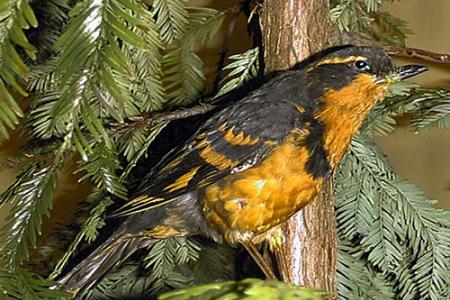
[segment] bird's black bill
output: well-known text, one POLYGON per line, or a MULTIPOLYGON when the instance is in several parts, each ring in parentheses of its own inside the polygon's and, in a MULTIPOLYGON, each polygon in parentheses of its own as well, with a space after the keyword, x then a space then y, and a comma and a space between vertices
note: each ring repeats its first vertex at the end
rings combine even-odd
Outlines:
POLYGON ((424 72, 428 70, 428 68, 424 66, 418 65, 403 65, 405 66, 400 66, 395 68, 394 73, 393 75, 397 77, 401 80, 409 78, 415 76, 424 72))

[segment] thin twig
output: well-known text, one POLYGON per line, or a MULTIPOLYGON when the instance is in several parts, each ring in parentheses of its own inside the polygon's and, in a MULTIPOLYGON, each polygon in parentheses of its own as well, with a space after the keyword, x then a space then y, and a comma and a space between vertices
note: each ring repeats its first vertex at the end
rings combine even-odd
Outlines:
POLYGON ((427 50, 415 48, 407 47, 385 46, 384 48, 388 54, 396 56, 414 58, 419 59, 425 61, 437 63, 446 65, 446 66, 450 67, 450 55, 446 54, 438 53, 427 50))
POLYGON ((199 104, 189 108, 177 110, 172 112, 166 113, 161 113, 156 115, 150 116, 142 116, 130 118, 127 122, 118 124, 114 128, 115 132, 119 133, 123 133, 131 129, 135 129, 140 128, 149 129, 161 123, 174 120, 187 118, 189 117, 206 113, 214 109, 216 106, 211 104, 203 103, 199 104))
POLYGON ((445 65, 450 67, 450 54, 437 53, 427 50, 417 48, 397 46, 382 43, 369 38, 363 35, 345 32, 341 32, 341 35, 343 44, 349 44, 363 46, 372 46, 382 48, 390 55, 402 57, 414 58, 429 62, 437 63, 445 65))
MULTIPOLYGON (((163 114, 151 115, 130 118, 127 122, 118 124, 114 129, 117 133, 123 133, 131 129, 142 128, 149 129, 160 123, 189 117, 206 113, 214 109, 216 106, 212 104, 208 104, 209 99, 203 99, 203 102, 190 108, 183 109, 163 114)), ((422 49, 406 47, 400 47, 389 45, 383 45, 378 42, 356 34, 345 33, 343 36, 343 42, 347 44, 376 46, 384 48, 387 53, 394 56, 409 57, 419 59, 425 61, 443 64, 450 67, 450 55, 438 53, 422 49)), ((221 59, 218 63, 218 70, 214 84, 219 84, 221 79, 221 69, 223 68, 224 58, 228 49, 228 40, 236 24, 228 26, 228 34, 225 40, 223 50, 221 54, 221 59)), ((247 1, 243 1, 230 9, 235 15, 239 15, 240 10, 247 1)))
MULTIPOLYGON (((208 98, 203 98, 201 103, 190 108, 182 109, 167 113, 162 113, 155 115, 151 115, 147 114, 142 116, 134 117, 129 119, 124 123, 116 124, 113 130, 117 133, 124 133, 131 129, 143 128, 148 129, 153 127, 160 123, 189 117, 206 113, 214 109, 217 106, 207 103, 212 100, 208 98)), ((231 13, 231 17, 218 63, 217 64, 217 70, 214 82, 213 91, 208 94, 215 95, 219 88, 220 82, 222 79, 222 74, 225 61, 229 48, 229 42, 234 31, 239 17, 244 7, 250 0, 243 0, 238 4, 235 5, 226 10, 231 13)))

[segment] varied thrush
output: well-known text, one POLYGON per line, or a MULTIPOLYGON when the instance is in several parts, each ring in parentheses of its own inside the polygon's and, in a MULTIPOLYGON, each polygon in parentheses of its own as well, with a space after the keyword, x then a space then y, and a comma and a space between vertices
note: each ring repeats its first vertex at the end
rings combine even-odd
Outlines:
POLYGON ((254 91, 220 111, 207 120, 180 150, 170 152, 153 169, 143 181, 135 198, 122 207, 115 215, 127 217, 117 231, 101 246, 60 280, 61 288, 75 293, 90 287, 112 268, 121 263, 135 251, 153 244, 156 240, 177 236, 204 235, 220 243, 225 242, 231 245, 242 244, 251 250, 249 246, 259 242, 270 236, 276 228, 316 197, 343 157, 352 138, 361 126, 366 116, 378 101, 382 99, 391 83, 426 71, 426 67, 415 65, 396 67, 388 56, 380 49, 368 47, 344 47, 328 54, 300 68, 281 72, 254 91))

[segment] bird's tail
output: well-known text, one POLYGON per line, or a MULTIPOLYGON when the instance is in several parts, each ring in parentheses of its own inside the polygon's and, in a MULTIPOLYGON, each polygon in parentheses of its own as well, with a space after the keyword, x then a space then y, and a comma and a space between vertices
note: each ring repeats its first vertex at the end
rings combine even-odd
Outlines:
POLYGON ((76 295, 77 294, 88 289, 94 285, 110 270, 123 262, 137 250, 151 245, 158 240, 143 236, 129 236, 123 235, 118 237, 114 235, 76 266, 68 273, 58 280, 59 284, 60 284, 58 288, 72 293, 76 295))

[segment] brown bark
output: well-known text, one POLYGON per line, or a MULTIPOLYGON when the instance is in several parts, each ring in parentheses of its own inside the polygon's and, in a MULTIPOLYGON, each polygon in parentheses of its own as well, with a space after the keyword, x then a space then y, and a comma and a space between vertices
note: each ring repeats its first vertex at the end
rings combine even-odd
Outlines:
MULTIPOLYGON (((338 42, 338 34, 329 19, 329 0, 265 0, 261 13, 261 25, 263 36, 264 56, 266 69, 266 73, 276 70, 286 69, 320 50, 338 42)), ((283 250, 288 270, 283 279, 303 286, 323 289, 329 292, 334 299, 336 290, 336 229, 333 197, 327 188, 314 202, 308 205, 289 220, 285 226, 286 243, 283 250)))
POLYGON ((264 53, 266 72, 284 69, 291 67, 302 60, 326 47, 337 43, 337 31, 329 19, 329 0, 265 0, 261 12, 261 25, 263 36, 264 53))

